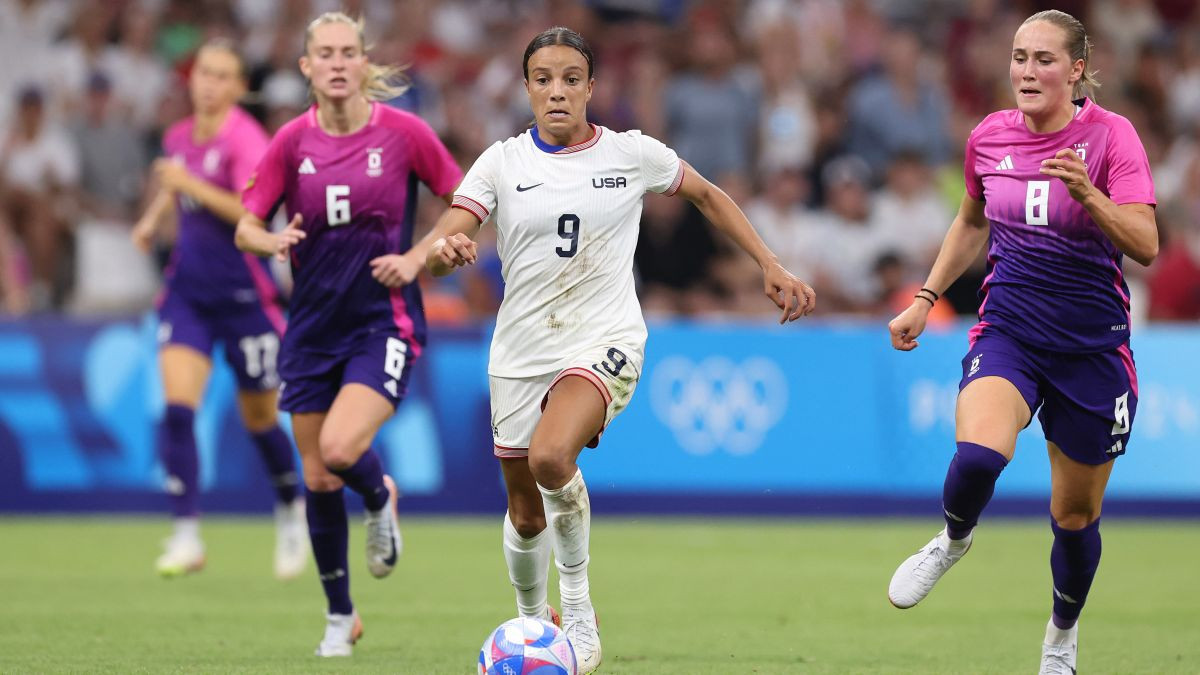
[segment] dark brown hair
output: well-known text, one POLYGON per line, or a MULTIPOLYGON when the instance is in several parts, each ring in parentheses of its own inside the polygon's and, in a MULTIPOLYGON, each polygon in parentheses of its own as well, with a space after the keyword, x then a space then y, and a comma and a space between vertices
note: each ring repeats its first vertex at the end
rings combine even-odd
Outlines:
POLYGON ((546 30, 534 37, 525 50, 523 60, 523 71, 525 79, 529 78, 528 64, 529 60, 534 53, 543 47, 560 45, 569 47, 578 51, 586 60, 589 80, 593 77, 594 63, 593 51, 580 34, 569 28, 558 26, 546 30))

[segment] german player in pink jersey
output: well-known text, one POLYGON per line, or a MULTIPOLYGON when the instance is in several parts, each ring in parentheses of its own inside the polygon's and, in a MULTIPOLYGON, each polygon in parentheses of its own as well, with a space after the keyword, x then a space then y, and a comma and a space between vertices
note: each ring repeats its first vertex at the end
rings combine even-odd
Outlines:
POLYGON ((412 244, 418 180, 449 203, 463 174, 430 127, 417 117, 379 103, 403 91, 388 82, 396 69, 370 64, 365 52, 362 24, 341 13, 324 13, 308 25, 300 68, 311 84, 317 104, 278 131, 242 197, 247 210, 236 230, 241 250, 291 261, 294 282, 289 325, 280 356, 281 408, 291 413, 308 493, 309 536, 328 603, 327 628, 316 653, 320 656, 349 656, 363 629, 350 598, 347 559, 348 530, 343 485, 361 494, 367 511, 367 566, 375 578, 390 574, 403 547, 396 518, 396 489, 369 443, 405 395, 411 369, 425 344, 426 328, 417 277, 432 239, 412 244), (263 224, 281 202, 292 219, 278 234, 268 231, 263 224))
POLYGON ((1145 152, 1129 120, 1102 108, 1085 96, 1097 83, 1088 69, 1090 44, 1082 24, 1068 14, 1051 9, 1030 16, 1015 33, 1009 72, 1017 108, 991 114, 973 131, 967 143, 965 169, 967 192, 930 274, 911 306, 888 324, 895 349, 914 350, 932 304, 988 244, 988 273, 982 285, 978 324, 970 331, 970 349, 964 359, 956 415, 957 449, 945 478, 943 500, 946 528, 896 570, 889 587, 889 600, 900 609, 914 606, 930 592, 939 578, 968 551, 978 518, 991 497, 998 476, 1014 454, 1016 437, 1037 412, 1047 439, 1051 470, 1053 611, 1043 642, 1040 673, 1076 672, 1078 619, 1100 560, 1100 506, 1115 458, 1126 453, 1138 397, 1137 377, 1129 342, 1129 295, 1121 268, 1124 255, 1148 265, 1158 252, 1154 189, 1145 152))
POLYGON ((276 422, 277 377, 275 366, 284 324, 274 284, 263 261, 236 250, 233 227, 242 214, 239 192, 264 152, 269 138, 256 121, 235 104, 245 92, 245 67, 228 43, 214 42, 200 48, 188 83, 195 114, 170 127, 163 140, 165 157, 154 164, 160 190, 132 233, 135 243, 147 251, 161 221, 170 214, 178 215, 178 237, 165 276, 166 285, 158 301, 160 361, 166 404, 158 440, 176 527, 155 567, 162 576, 174 576, 202 569, 206 559, 198 523, 198 462, 193 420, 211 372, 211 353, 216 342, 222 342, 226 359, 236 375, 241 416, 275 483, 277 536, 274 571, 281 580, 299 576, 306 562, 304 503, 299 494, 293 447, 276 422))

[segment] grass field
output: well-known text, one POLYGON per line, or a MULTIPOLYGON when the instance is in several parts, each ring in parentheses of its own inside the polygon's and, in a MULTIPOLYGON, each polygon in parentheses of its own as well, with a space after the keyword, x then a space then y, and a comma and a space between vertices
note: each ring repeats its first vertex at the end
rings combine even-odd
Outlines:
MULTIPOLYGON (((886 600, 886 585, 896 564, 930 538, 938 523, 835 521, 705 521, 650 519, 598 519, 593 528, 592 590, 600 615, 607 673, 1034 673, 1049 607, 1049 527, 1041 521, 991 522, 978 532, 973 550, 922 605, 909 611, 894 610, 886 600)), ((140 672, 287 673, 314 672, 472 673, 480 644, 490 629, 516 612, 498 546, 499 521, 406 519, 406 554, 391 579, 375 581, 363 569, 361 524, 352 528, 352 589, 367 632, 351 660, 318 661, 311 653, 323 630, 323 599, 313 571, 295 583, 279 583, 270 576, 271 526, 267 520, 208 520, 204 527, 210 566, 198 576, 162 581, 150 572, 166 522, 134 519, 0 519, 0 672, 140 672)), ((1080 673, 1198 673, 1200 667, 1200 523, 1114 521, 1104 524, 1104 558, 1081 625, 1080 673)))

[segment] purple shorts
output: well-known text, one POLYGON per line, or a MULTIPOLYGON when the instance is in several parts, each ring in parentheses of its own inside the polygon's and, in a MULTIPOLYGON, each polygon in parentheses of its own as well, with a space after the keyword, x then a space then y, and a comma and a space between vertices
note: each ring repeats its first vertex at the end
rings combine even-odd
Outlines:
POLYGON ((276 366, 283 329, 282 314, 276 306, 267 307, 253 303, 231 303, 215 309, 187 300, 178 293, 167 290, 158 307, 159 326, 158 339, 160 346, 175 345, 187 346, 205 355, 210 355, 216 342, 221 341, 226 360, 235 374, 239 389, 243 391, 265 391, 277 388, 279 381, 276 366))
POLYGON ((1036 410, 1046 438, 1057 445, 1070 458, 1080 463, 1099 465, 1125 453, 1137 405, 1138 388, 1135 364, 1127 343, 1112 351, 1082 354, 1053 352, 1028 346, 1001 334, 991 332, 980 336, 962 361, 963 375, 959 385, 960 391, 974 380, 989 376, 1000 377, 1014 384, 1028 405, 1032 415, 1036 410))
POLYGON ((399 405, 407 390, 413 358, 411 346, 394 332, 384 331, 370 334, 357 345, 356 349, 340 356, 306 351, 301 347, 290 347, 284 350, 280 363, 281 378, 279 408, 290 413, 323 412, 329 410, 340 389, 346 384, 355 383, 366 385, 386 398, 394 407, 399 405))

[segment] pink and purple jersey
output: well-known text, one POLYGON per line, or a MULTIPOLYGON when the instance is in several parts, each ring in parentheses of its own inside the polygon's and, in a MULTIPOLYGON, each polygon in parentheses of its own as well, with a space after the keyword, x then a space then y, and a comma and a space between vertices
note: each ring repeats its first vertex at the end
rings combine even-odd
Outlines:
POLYGON ((242 197, 246 208, 264 221, 281 202, 289 215, 301 214, 307 238, 290 250, 294 284, 288 330, 283 347, 327 354, 343 354, 356 348, 364 336, 382 330, 394 331, 409 343, 414 357, 425 339, 425 323, 419 287, 416 283, 390 290, 371 277, 370 260, 381 255, 406 252, 411 247, 418 180, 438 195, 451 194, 461 179, 461 171, 435 133, 421 118, 374 102, 367 126, 347 136, 332 136, 318 126, 316 105, 284 126, 277 133, 242 197))
MULTIPOLYGON (((164 277, 167 283, 166 293, 180 296, 203 307, 215 308, 259 304, 272 308, 282 327, 282 317, 277 308, 277 292, 265 261, 239 251, 234 244, 234 223, 228 223, 186 195, 180 194, 176 204, 179 217, 179 235, 164 277)), ((229 111, 217 134, 206 142, 198 143, 193 138, 195 123, 194 117, 185 118, 168 129, 163 140, 164 153, 175 160, 182 162, 190 173, 222 189, 236 193, 241 190, 267 149, 269 137, 256 120, 235 105, 229 111)))
POLYGON ((1117 204, 1155 204, 1154 188, 1145 151, 1130 121, 1085 99, 1073 120, 1059 132, 1040 134, 1029 131, 1019 109, 991 113, 971 134, 966 146, 965 175, 968 195, 985 203, 985 214, 990 223, 988 272, 981 290, 980 322, 971 331, 972 339, 992 328, 1031 346, 1059 352, 1097 352, 1113 349, 1129 341, 1129 292, 1122 273, 1122 255, 1079 202, 1073 199, 1061 179, 1039 173, 1041 162, 1063 149, 1073 149, 1085 162, 1090 181, 1117 204))

